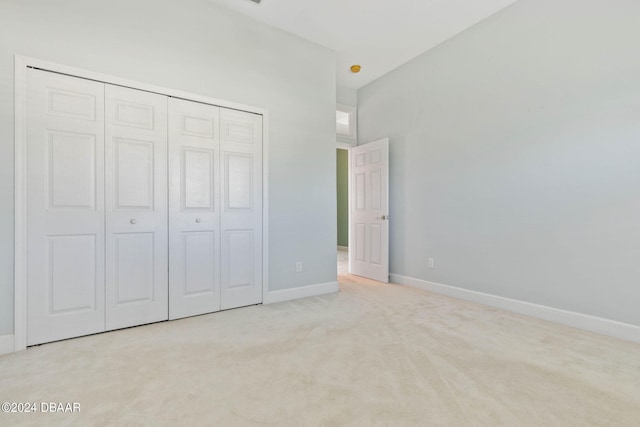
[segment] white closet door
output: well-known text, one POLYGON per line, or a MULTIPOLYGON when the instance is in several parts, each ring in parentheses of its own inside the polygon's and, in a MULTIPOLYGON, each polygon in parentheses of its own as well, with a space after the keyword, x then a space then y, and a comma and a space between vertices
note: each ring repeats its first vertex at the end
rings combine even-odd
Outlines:
POLYGON ((27 297, 28 303, 27 344, 31 345, 105 331, 104 294, 104 127, 104 84, 33 69, 28 69, 28 133, 27 137, 28 199, 27 224, 28 266, 27 297))
POLYGON ((219 108, 210 105, 170 98, 169 103, 169 264, 169 292, 170 296, 169 315, 172 319, 212 312, 220 310, 220 188, 219 155, 220 151, 219 132, 219 108))
POLYGON ((262 116, 228 109, 221 109, 221 197, 222 209, 221 226, 222 230, 221 247, 221 308, 226 309, 255 304, 262 302, 262 116))
POLYGON ((106 107, 106 254, 106 329, 110 330, 168 319, 168 257, 167 216, 167 97, 142 91, 110 85, 105 86, 106 107))

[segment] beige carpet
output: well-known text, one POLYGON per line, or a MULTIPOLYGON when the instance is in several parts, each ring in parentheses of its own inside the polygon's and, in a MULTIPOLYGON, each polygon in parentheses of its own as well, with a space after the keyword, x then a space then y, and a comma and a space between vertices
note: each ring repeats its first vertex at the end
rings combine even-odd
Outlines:
POLYGON ((640 345, 601 336, 406 287, 381 284, 341 274, 341 293, 265 306, 256 306, 44 345, 20 353, 0 357, 0 401, 31 402, 80 402, 81 414, 0 414, 0 425, 252 425, 380 425, 523 426, 640 425, 640 345))

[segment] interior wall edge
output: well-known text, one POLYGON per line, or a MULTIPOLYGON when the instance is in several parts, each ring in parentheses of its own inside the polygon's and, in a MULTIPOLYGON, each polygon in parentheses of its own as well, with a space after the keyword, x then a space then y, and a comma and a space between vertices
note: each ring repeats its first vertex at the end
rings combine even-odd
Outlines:
POLYGON ((0 355, 11 353, 15 352, 14 342, 15 338, 14 335, 2 335, 4 336, 0 336, 0 355))
POLYGON ((265 304, 269 304, 293 300, 303 298, 329 294, 339 292, 339 285, 337 281, 329 282, 310 285, 295 288, 273 291, 269 291, 265 296, 263 303, 265 304))

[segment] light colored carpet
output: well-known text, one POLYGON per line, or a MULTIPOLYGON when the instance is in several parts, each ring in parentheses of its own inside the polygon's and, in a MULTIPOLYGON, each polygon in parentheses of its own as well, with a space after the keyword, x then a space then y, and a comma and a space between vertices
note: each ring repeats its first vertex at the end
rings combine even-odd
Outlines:
POLYGON ((370 425, 523 426, 640 425, 640 345, 634 344, 406 287, 385 285, 343 274, 340 278, 341 292, 337 294, 241 309, 92 336, 45 345, 0 358, 0 401, 33 402, 80 402, 81 414, 0 414, 0 425, 221 425, 370 425))

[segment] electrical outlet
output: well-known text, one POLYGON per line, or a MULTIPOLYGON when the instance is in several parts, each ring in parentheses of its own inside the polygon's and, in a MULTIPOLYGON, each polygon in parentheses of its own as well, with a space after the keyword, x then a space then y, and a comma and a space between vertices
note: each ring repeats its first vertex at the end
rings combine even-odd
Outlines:
POLYGON ((299 261, 297 262, 296 263, 296 272, 298 273, 302 272, 303 268, 303 263, 299 261))
POLYGON ((433 258, 429 258, 428 261, 428 268, 433 269, 435 266, 434 260, 433 258))

